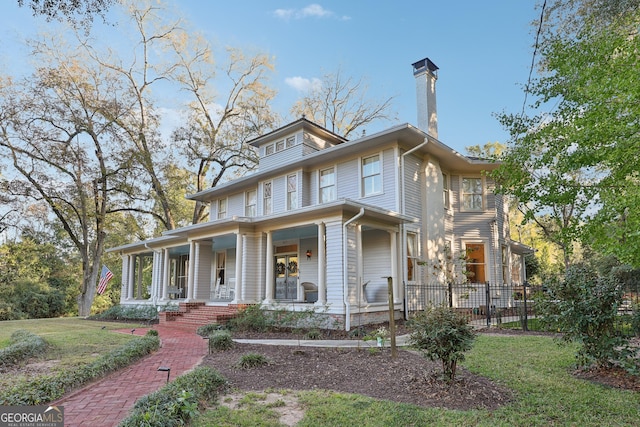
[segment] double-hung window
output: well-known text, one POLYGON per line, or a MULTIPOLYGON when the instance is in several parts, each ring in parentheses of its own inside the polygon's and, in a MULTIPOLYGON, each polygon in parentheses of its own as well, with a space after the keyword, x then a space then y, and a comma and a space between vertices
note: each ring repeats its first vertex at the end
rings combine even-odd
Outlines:
POLYGON ((335 169, 332 167, 326 169, 320 170, 320 181, 319 183, 320 189, 319 193, 320 197, 320 203, 325 203, 330 202, 336 200, 336 188, 335 169))
POLYGON ((294 209, 298 207, 297 192, 297 175, 287 175, 287 209, 290 210, 294 209))
POLYGON ((226 198, 224 199, 220 199, 218 200, 217 213, 217 218, 220 219, 226 218, 227 214, 227 200, 226 198))
POLYGON ((461 198, 462 206, 462 210, 469 211, 479 211, 483 210, 483 191, 482 178, 462 178, 461 198))
POLYGON ((270 182, 266 182, 263 186, 263 213, 264 215, 268 215, 272 213, 272 183, 270 182))
POLYGON ((362 168, 361 172, 362 178, 362 193, 364 197, 382 192, 382 181, 380 159, 380 155, 376 155, 368 157, 362 159, 362 168))
POLYGON ((256 216, 257 212, 257 190, 250 190, 245 193, 245 216, 252 217, 256 216))
POLYGON ((449 209, 450 205, 450 201, 449 182, 449 178, 447 174, 443 173, 442 175, 443 179, 443 199, 444 207, 445 209, 449 209))

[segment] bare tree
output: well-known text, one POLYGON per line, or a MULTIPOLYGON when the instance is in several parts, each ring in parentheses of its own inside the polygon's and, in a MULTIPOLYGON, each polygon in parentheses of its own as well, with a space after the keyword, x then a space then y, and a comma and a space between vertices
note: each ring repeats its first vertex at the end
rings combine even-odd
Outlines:
POLYGON ((291 114, 298 117, 304 116, 308 119, 315 122, 337 134, 347 138, 357 129, 377 120, 386 120, 390 121, 394 119, 391 112, 393 97, 380 101, 367 98, 368 87, 363 79, 355 80, 351 77, 345 77, 340 69, 334 73, 325 74, 321 81, 321 84, 311 89, 309 93, 295 103, 291 110, 291 114))
POLYGON ((91 26, 95 15, 99 15, 104 19, 105 14, 111 6, 119 2, 119 0, 22 0, 18 0, 18 5, 22 8, 25 4, 30 7, 34 15, 39 15, 44 16, 49 20, 65 20, 77 27, 83 27, 88 31, 91 26))

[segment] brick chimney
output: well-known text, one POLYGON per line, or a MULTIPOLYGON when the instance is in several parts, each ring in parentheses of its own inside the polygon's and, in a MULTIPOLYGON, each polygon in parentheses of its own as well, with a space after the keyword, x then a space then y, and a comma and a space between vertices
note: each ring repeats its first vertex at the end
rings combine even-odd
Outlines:
POLYGON ((428 57, 412 64, 414 76, 416 81, 418 127, 434 138, 438 138, 437 123, 436 94, 437 67, 428 57))

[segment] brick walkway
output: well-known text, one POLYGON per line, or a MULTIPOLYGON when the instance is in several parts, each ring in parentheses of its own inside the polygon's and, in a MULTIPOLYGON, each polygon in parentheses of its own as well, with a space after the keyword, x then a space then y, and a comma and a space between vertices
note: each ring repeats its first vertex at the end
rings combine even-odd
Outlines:
MULTIPOLYGON (((118 371, 104 378, 66 396, 51 405, 64 406, 65 427, 83 427, 87 426, 106 427, 115 426, 127 416, 137 399, 158 389, 166 383, 168 372, 156 371, 160 366, 169 367, 171 380, 197 366, 208 351, 208 343, 195 333, 195 327, 166 326, 154 325, 154 329, 158 330, 162 348, 129 367, 118 371)), ((149 328, 136 328, 134 335, 144 335, 149 328)), ((131 333, 130 330, 124 330, 123 333, 131 333)))

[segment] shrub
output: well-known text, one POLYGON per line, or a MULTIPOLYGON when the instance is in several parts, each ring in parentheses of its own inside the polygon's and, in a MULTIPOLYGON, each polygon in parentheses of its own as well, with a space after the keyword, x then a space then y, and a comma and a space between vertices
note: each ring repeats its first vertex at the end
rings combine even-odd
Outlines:
POLYGON ((217 400, 220 393, 228 387, 227 380, 216 371, 208 367, 198 367, 192 371, 179 377, 159 390, 141 398, 135 404, 131 414, 118 425, 122 427, 137 427, 141 426, 156 427, 184 426, 201 409, 214 404, 217 400))
POLYGON ((211 323, 206 325, 198 327, 196 331, 197 334, 203 337, 208 337, 215 332, 224 329, 224 326, 216 323, 211 323))
POLYGON ((158 316, 158 312, 156 307, 147 305, 135 306, 117 305, 110 308, 101 313, 91 316, 92 319, 107 320, 121 320, 132 321, 130 320, 148 321, 155 320, 158 316))
POLYGON ((454 381, 458 361, 464 360, 464 353, 472 348, 475 336, 472 326, 468 324, 466 316, 447 307, 441 306, 430 308, 412 318, 408 324, 410 331, 410 343, 419 350, 427 358, 431 360, 441 360, 444 376, 447 381, 454 381))
POLYGON ((272 324, 272 320, 262 308, 258 305, 250 305, 239 311, 235 318, 230 319, 227 325, 231 330, 244 331, 250 331, 265 332, 272 324))
POLYGON ((539 311, 544 322, 557 328, 563 335, 563 340, 578 342, 580 346, 576 356, 578 366, 586 366, 594 363, 599 366, 607 366, 623 357, 627 340, 616 332, 615 325, 618 307, 622 301, 622 288, 614 273, 600 275, 590 266, 580 264, 569 267, 563 280, 550 285, 548 297, 540 303, 539 311))
POLYGON ((265 356, 261 354, 255 353, 249 353, 242 355, 237 365, 240 369, 248 369, 267 365, 270 363, 269 359, 265 356))
POLYGON ((227 350, 233 347, 234 345, 230 332, 225 330, 218 330, 209 336, 209 351, 215 350, 222 351, 227 350))
POLYGON ((18 330, 13 332, 10 338, 11 344, 7 347, 0 350, 0 368, 5 368, 16 365, 23 361, 40 353, 44 352, 47 346, 46 342, 40 337, 30 332, 23 330, 18 330))
POLYGON ((19 383, 10 389, 0 392, 0 405, 39 405, 59 398, 69 391, 91 381, 129 365, 157 349, 160 343, 159 338, 148 333, 143 337, 135 338, 111 352, 106 354, 89 364, 78 367, 72 370, 59 372, 54 375, 47 375, 19 383))

